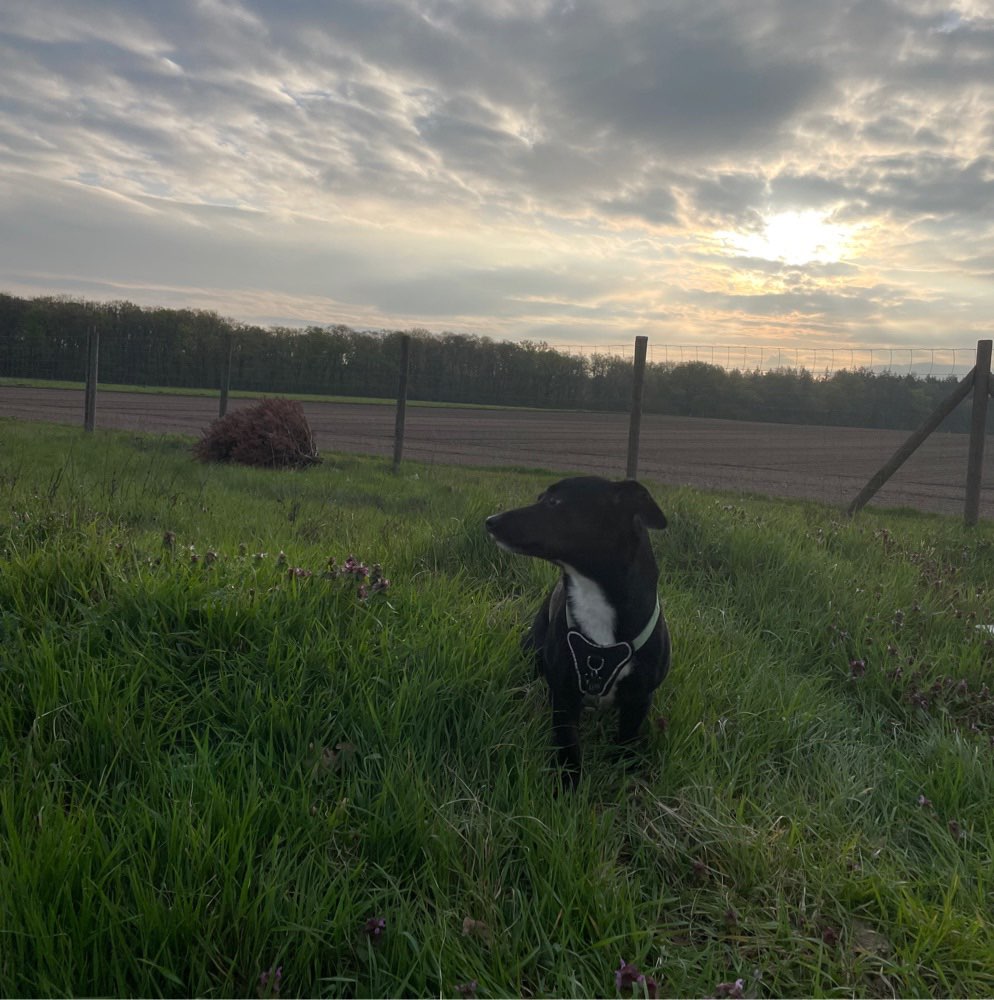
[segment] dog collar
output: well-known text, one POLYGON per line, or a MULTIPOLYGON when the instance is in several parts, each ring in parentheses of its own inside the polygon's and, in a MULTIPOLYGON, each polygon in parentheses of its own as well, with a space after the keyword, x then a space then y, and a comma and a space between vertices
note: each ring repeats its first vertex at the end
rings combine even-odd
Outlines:
POLYGON ((621 642, 609 645, 602 645, 592 642, 577 629, 567 601, 565 609, 568 628, 567 641, 573 660, 580 693, 600 698, 609 695, 614 684, 635 653, 645 645, 657 625, 661 612, 657 595, 655 609, 644 629, 630 642, 621 642))

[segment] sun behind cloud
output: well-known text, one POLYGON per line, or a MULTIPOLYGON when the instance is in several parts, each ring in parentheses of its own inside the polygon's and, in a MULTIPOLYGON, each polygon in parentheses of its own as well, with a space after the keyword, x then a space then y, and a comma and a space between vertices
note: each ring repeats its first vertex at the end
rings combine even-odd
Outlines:
POLYGON ((783 211, 766 216, 763 231, 747 233, 724 231, 715 234, 732 253, 795 265, 814 263, 834 263, 844 259, 853 250, 854 227, 831 222, 818 210, 783 211))

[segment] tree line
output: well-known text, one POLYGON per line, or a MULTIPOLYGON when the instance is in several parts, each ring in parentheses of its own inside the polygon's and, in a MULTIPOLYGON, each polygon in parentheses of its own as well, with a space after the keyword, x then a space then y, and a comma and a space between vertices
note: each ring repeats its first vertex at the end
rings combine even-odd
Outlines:
MULTIPOLYGON (((357 331, 342 325, 301 329, 240 324, 208 311, 142 307, 129 302, 93 303, 67 297, 22 298, 0 293, 0 376, 77 381, 84 379, 89 330, 100 331, 100 382, 108 384, 217 388, 231 352, 231 388, 270 394, 307 393, 361 397, 391 397, 397 392, 400 332, 357 331)), ((951 390, 957 379, 856 370, 816 373, 803 369, 731 370, 703 362, 647 364, 643 392, 644 413, 794 423, 909 429, 920 424, 951 390)), ((415 329, 411 333, 409 398, 430 401, 623 411, 630 405, 633 365, 627 359, 606 355, 579 356, 561 352, 541 342, 508 343, 480 337, 415 329)), ((969 429, 969 403, 949 417, 944 429, 962 431, 969 429)))

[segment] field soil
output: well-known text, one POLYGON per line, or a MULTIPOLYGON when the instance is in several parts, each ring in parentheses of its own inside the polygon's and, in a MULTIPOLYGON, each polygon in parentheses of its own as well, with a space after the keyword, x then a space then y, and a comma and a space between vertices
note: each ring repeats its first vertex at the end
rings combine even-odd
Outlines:
MULTIPOLYGON (((818 500, 844 508, 909 434, 905 431, 794 425, 645 415, 642 422, 638 477, 667 484, 818 500)), ((542 468, 559 473, 578 472, 624 477, 628 436, 628 414, 610 413, 424 407, 408 405, 404 458, 425 462, 542 468)), ((872 505, 961 514, 967 463, 967 435, 936 432, 873 499, 872 505)), ((97 427, 197 436, 217 415, 217 397, 205 397, 104 391, 97 398, 97 427)), ((309 402, 303 405, 320 450, 392 456, 395 410, 389 405, 309 402)), ((83 390, 0 387, 0 416, 82 425, 83 390)), ((980 516, 994 519, 994 453, 987 462, 980 516)), ((232 399, 228 410, 252 405, 253 399, 232 399)))

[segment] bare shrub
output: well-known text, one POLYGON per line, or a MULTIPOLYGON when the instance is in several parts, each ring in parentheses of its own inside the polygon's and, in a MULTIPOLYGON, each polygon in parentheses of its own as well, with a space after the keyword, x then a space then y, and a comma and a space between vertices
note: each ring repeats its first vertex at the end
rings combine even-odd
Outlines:
POLYGON ((320 462, 316 445, 302 407, 298 402, 281 398, 266 398, 256 405, 236 410, 213 422, 193 448, 194 457, 206 462, 228 462, 252 466, 274 468, 303 468, 320 462))

